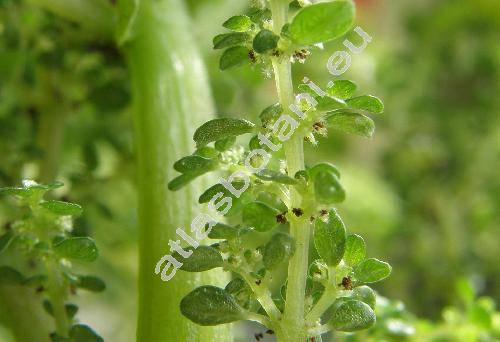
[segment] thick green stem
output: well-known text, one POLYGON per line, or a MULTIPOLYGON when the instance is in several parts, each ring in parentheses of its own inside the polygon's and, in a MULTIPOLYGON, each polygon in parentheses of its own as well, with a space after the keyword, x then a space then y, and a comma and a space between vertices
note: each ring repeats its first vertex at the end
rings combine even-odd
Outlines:
POLYGON ((45 108, 41 116, 39 131, 39 144, 44 155, 43 159, 40 164, 39 181, 43 183, 49 183, 55 180, 57 175, 59 158, 63 138, 65 119, 64 113, 61 113, 50 108, 45 108))
MULTIPOLYGON (((289 262, 288 273, 287 299, 282 322, 282 327, 277 333, 278 339, 282 341, 305 341, 306 337, 304 330, 304 311, 306 278, 308 263, 310 228, 310 224, 307 218, 298 218, 290 221, 290 233, 296 244, 296 252, 289 262)), ((293 84, 291 74, 291 64, 288 57, 284 56, 273 60, 276 84, 279 100, 286 113, 290 113, 289 107, 294 101, 293 84)), ((296 134, 284 145, 288 174, 293 176, 298 171, 304 169, 303 137, 296 134)), ((287 20, 288 8, 288 2, 283 0, 273 0, 270 2, 273 18, 273 29, 278 34, 287 20)), ((292 187, 290 194, 290 204, 294 207, 300 207, 302 198, 298 192, 292 187)))
POLYGON ((198 214, 195 196, 203 190, 198 182, 179 192, 168 191, 167 182, 176 176, 171 166, 177 159, 192 152, 193 144, 191 139, 194 129, 208 119, 214 111, 205 70, 190 33, 191 26, 182 0, 142 0, 132 31, 132 39, 122 46, 130 68, 134 101, 133 116, 137 165, 139 216, 139 310, 137 341, 230 341, 229 326, 201 327, 190 322, 180 314, 179 305, 182 298, 197 285, 209 283, 219 285, 226 281, 222 272, 187 273, 180 271, 168 282, 163 282, 154 272, 155 265, 163 255, 170 254, 168 239, 179 240, 175 232, 180 226, 188 232, 191 220, 198 214))

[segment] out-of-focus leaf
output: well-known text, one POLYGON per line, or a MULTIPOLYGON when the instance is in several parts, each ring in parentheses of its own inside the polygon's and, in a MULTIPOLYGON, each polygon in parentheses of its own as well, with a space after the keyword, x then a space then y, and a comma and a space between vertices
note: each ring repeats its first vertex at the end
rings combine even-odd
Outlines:
POLYGON ((231 118, 217 118, 209 121, 200 126, 194 133, 193 139, 198 147, 204 146, 211 142, 226 138, 233 136, 238 136, 247 133, 251 133, 255 125, 253 123, 243 119, 231 118))
POLYGON ((95 260, 98 256, 98 251, 96 246, 93 240, 87 237, 72 237, 63 240, 53 246, 55 253, 61 257, 81 261, 90 262, 95 260))

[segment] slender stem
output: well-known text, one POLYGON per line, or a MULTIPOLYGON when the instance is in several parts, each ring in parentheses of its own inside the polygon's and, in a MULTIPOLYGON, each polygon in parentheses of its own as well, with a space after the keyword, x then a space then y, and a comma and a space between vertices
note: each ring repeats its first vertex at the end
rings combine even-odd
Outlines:
POLYGON ((214 110, 205 69, 191 34, 191 25, 184 2, 180 0, 141 0, 130 40, 121 46, 126 56, 132 80, 134 132, 135 146, 137 158, 139 245, 139 306, 137 336, 137 341, 229 341, 231 326, 203 327, 194 324, 180 314, 179 305, 181 299, 195 287, 204 284, 224 285, 228 279, 221 270, 199 273, 177 272, 172 280, 164 283, 154 272, 155 265, 162 256, 170 253, 168 239, 179 240, 176 229, 180 227, 189 231, 190 223, 198 214, 195 195, 204 189, 205 184, 196 182, 179 192, 168 191, 167 183, 177 175, 171 165, 182 156, 191 154, 193 146, 192 135, 196 127, 209 119, 214 110))
POLYGON ((308 330, 308 335, 313 337, 317 337, 321 338, 321 335, 330 331, 334 329, 332 327, 330 324, 326 324, 308 330))
POLYGON ((48 260, 46 266, 47 269, 48 289, 49 298, 53 309, 53 314, 55 322, 57 335, 64 337, 68 337, 69 321, 66 312, 65 303, 65 299, 67 295, 67 289, 62 274, 58 271, 57 260, 48 260))
POLYGON ((245 316, 245 319, 252 321, 254 321, 260 323, 270 329, 273 327, 273 322, 265 316, 255 313, 251 312, 247 312, 245 316))
MULTIPOLYGON (((310 222, 305 218, 298 218, 290 222, 290 233, 296 244, 296 252, 289 262, 288 273, 287 299, 283 319, 282 327, 277 334, 279 340, 288 341, 304 341, 306 337, 304 333, 304 311, 306 278, 308 263, 310 228, 310 222)), ((293 85, 291 74, 291 64, 288 56, 274 58, 273 64, 277 89, 280 103, 287 114, 289 107, 294 101, 293 85)), ((303 137, 295 134, 284 146, 288 174, 293 176, 298 171, 304 169, 303 137)), ((271 0, 270 2, 273 18, 273 30, 278 33, 287 20, 288 6, 288 1, 280 0, 271 0)), ((300 207, 302 199, 298 192, 293 187, 290 192, 290 202, 293 207, 300 207)))
POLYGON ((247 283, 250 287, 254 293, 256 298, 269 316, 273 321, 279 320, 281 313, 272 299, 271 294, 268 288, 265 283, 261 283, 260 285, 256 285, 255 282, 250 275, 246 272, 229 264, 225 264, 224 268, 240 275, 247 283))
POLYGON ((309 313, 306 316, 306 321, 312 323, 317 322, 328 308, 332 305, 335 300, 337 295, 337 291, 334 287, 330 286, 325 289, 325 291, 319 300, 309 313))

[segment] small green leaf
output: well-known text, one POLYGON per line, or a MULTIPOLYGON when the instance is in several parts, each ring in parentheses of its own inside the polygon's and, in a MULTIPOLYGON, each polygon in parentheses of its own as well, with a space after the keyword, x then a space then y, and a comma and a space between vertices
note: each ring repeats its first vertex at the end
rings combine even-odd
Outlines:
POLYGON ((339 111, 328 114, 326 118, 326 122, 328 127, 340 130, 346 133, 359 135, 363 137, 370 138, 373 136, 375 129, 375 125, 372 119, 360 113, 345 111, 339 111))
POLYGON ((219 49, 237 46, 242 45, 246 42, 250 40, 251 36, 246 33, 228 33, 226 34, 221 34, 214 37, 213 42, 213 48, 215 49, 219 49))
POLYGON ((387 263, 374 258, 369 258, 360 263, 354 270, 354 275, 356 279, 360 282, 365 283, 372 283, 380 281, 389 276, 393 268, 387 263))
POLYGON ((198 176, 199 175, 193 174, 183 174, 175 178, 168 183, 168 189, 172 191, 176 191, 188 184, 198 176))
POLYGON ((321 163, 319 163, 308 169, 307 173, 308 173, 311 179, 314 179, 319 172, 327 172, 335 174, 340 180, 340 172, 337 168, 337 167, 330 163, 324 162, 321 163))
POLYGON ((235 46, 229 48, 223 52, 219 62, 219 69, 224 70, 235 67, 240 66, 250 61, 249 55, 250 51, 248 48, 241 46, 235 46))
POLYGON ((95 260, 98 256, 98 251, 96 246, 93 240, 87 237, 72 237, 64 240, 54 245, 54 251, 61 257, 81 261, 90 262, 95 260))
POLYGON ((254 174, 260 179, 266 181, 272 181, 277 183, 286 184, 292 185, 297 183, 296 180, 283 173, 276 171, 268 169, 264 169, 254 174))
POLYGON ((300 45, 311 45, 316 43, 325 42, 339 37, 346 33, 352 27, 354 20, 355 7, 352 1, 342 1, 338 1, 314 4, 301 9, 292 20, 290 25, 289 32, 293 42, 300 45))
POLYGON ((265 126, 277 120, 283 111, 283 109, 280 103, 276 103, 272 105, 267 107, 260 113, 259 117, 263 125, 265 126))
POLYGON ((375 314, 369 305, 357 300, 347 300, 341 303, 334 312, 330 322, 337 331, 343 331, 350 332, 369 328, 375 323, 376 319, 375 314))
POLYGON ((214 144, 215 147, 218 151, 223 152, 227 150, 233 146, 236 140, 236 137, 234 136, 229 136, 231 137, 224 138, 216 141, 214 144))
POLYGON ((280 213, 284 213, 288 211, 288 207, 286 205, 277 194, 270 192, 264 191, 262 191, 258 193, 256 197, 256 201, 262 202, 273 208, 274 208, 280 212, 280 213))
POLYGON ((275 34, 271 31, 266 29, 263 29, 256 35, 253 41, 253 49, 258 53, 264 53, 268 51, 276 48, 280 37, 275 34))
POLYGON ((249 226, 260 232, 265 232, 270 230, 276 226, 276 216, 279 212, 275 209, 262 202, 257 201, 246 204, 243 209, 243 214, 242 218, 244 223, 249 226))
POLYGON ((264 249, 263 259, 264 265, 266 269, 271 270, 275 268, 281 264, 289 260, 293 255, 295 251, 295 242, 293 238, 289 235, 285 233, 279 232, 274 235, 266 245, 264 249))
POLYGON ((380 99, 374 96, 370 95, 365 95, 357 97, 347 100, 346 102, 351 108, 378 114, 383 113, 384 109, 384 105, 380 99))
POLYGON ((201 245, 197 248, 189 247, 183 249, 189 252, 193 253, 187 258, 183 258, 179 253, 175 252, 172 256, 184 264, 179 269, 189 272, 201 272, 222 266, 223 262, 223 259, 219 251, 213 247, 201 245))
POLYGON ((337 177, 334 173, 321 171, 317 173, 314 179, 314 184, 315 194, 316 200, 320 203, 326 204, 337 203, 344 201, 345 197, 345 191, 337 177))
POLYGON ((93 330, 88 326, 83 324, 76 324, 71 327, 69 333, 70 340, 73 342, 104 342, 104 339, 101 337, 93 330))
POLYGON ((23 187, 8 187, 0 188, 0 194, 3 194, 28 198, 34 196, 41 196, 46 192, 60 187, 64 184, 60 182, 55 182, 48 184, 39 184, 33 181, 29 180, 23 180, 23 187))
POLYGON ((105 290, 106 289, 106 285, 103 280, 97 277, 93 276, 78 276, 77 287, 88 290, 88 291, 97 292, 101 292, 105 290))
POLYGON ((215 148, 208 146, 204 146, 199 148, 194 152, 194 155, 197 155, 202 157, 211 159, 215 158, 219 158, 218 157, 220 153, 215 148))
POLYGON ((353 82, 348 80, 336 80, 331 83, 327 89, 327 92, 330 96, 338 98, 344 100, 351 98, 357 89, 357 85, 353 82))
POLYGON ((225 239, 229 240, 234 239, 243 235, 250 231, 246 228, 235 227, 231 226, 221 223, 217 223, 216 225, 212 227, 212 229, 208 235, 209 238, 214 239, 225 239))
POLYGON ((250 304, 250 301, 253 295, 253 293, 250 287, 246 281, 240 277, 236 277, 227 284, 225 288, 225 291, 232 295, 239 305, 245 308, 248 308, 250 304))
POLYGON ((13 232, 11 231, 7 231, 6 233, 1 236, 0 237, 0 254, 8 248, 10 244, 13 240, 15 236, 13 232))
POLYGON ((13 268, 8 266, 1 266, 0 269, 0 284, 5 285, 21 285, 25 282, 25 278, 20 272, 13 268))
POLYGON ((80 215, 83 210, 81 206, 77 204, 73 203, 54 200, 48 200, 50 201, 45 201, 39 204, 41 207, 49 211, 54 214, 59 215, 80 215))
POLYGON ((248 13, 247 13, 249 18, 255 23, 259 24, 263 22, 263 21, 270 20, 271 18, 271 11, 267 8, 265 8, 261 9, 257 7, 254 7, 250 9, 248 13))
POLYGON ((230 30, 238 32, 245 32, 250 30, 252 26, 252 22, 250 18, 248 16, 244 15, 238 15, 230 18, 224 22, 222 26, 230 30))
POLYGON ((317 218, 315 222, 314 231, 314 244, 317 251, 320 256, 327 265, 332 266, 338 265, 342 258, 345 250, 346 232, 345 226, 340 217, 334 210, 330 210, 328 216, 325 221, 323 218, 317 218))
POLYGON ((192 139, 196 142, 197 147, 201 147, 206 145, 211 142, 230 137, 252 132, 255 125, 253 123, 243 119, 231 118, 220 118, 218 119, 214 119, 205 123, 196 130, 192 139))
POLYGON ((187 156, 182 158, 176 162, 175 162, 173 166, 176 171, 186 174, 193 174, 200 175, 204 173, 208 172, 214 169, 217 164, 215 160, 195 155, 190 155, 192 156, 187 156))
POLYGON ((203 326, 212 326, 221 324, 234 322, 243 318, 243 310, 229 293, 223 289, 214 286, 206 285, 197 288, 184 297, 181 301, 180 305, 181 313, 193 322, 203 326))
MULTIPOLYGON (((233 201, 237 198, 229 192, 221 183, 217 183, 206 190, 203 193, 199 198, 198 201, 201 204, 210 202, 214 196, 218 193, 223 193, 224 198, 225 197, 229 197, 233 198, 233 201)), ((241 189, 244 185, 244 181, 240 181, 236 180, 231 183, 234 187, 236 189, 241 189)))
POLYGON ((359 300, 367 304, 373 309, 375 309, 376 301, 376 296, 374 291, 369 287, 365 285, 354 288, 351 295, 353 299, 359 300))
POLYGON ((318 103, 315 108, 319 111, 326 112, 330 112, 336 110, 348 108, 346 102, 342 100, 337 98, 331 97, 327 95, 322 97, 318 96, 314 99, 316 99, 318 103))
POLYGON ((345 253, 343 258, 346 264, 350 266, 357 266, 360 262, 364 260, 366 253, 366 247, 364 239, 360 236, 356 234, 351 234, 347 236, 346 242, 345 253))

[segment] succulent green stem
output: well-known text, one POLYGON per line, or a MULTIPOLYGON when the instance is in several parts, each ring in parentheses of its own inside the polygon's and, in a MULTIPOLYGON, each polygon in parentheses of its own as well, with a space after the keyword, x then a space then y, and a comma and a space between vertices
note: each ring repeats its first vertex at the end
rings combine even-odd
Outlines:
POLYGON ((53 314, 55 322, 57 335, 64 337, 68 337, 69 321, 66 312, 65 303, 65 299, 67 295, 67 287, 64 281, 63 276, 58 269, 57 260, 48 260, 46 264, 48 284, 48 294, 53 310, 53 314))
MULTIPOLYGON (((282 328, 276 333, 279 341, 302 342, 307 338, 304 332, 304 312, 306 277, 308 265, 310 230, 310 224, 307 218, 298 218, 290 222, 290 234, 294 238, 296 246, 295 252, 289 263, 288 272, 288 280, 285 309, 282 321, 282 328)), ((286 113, 290 113, 289 106, 294 103, 293 86, 289 56, 282 56, 274 59, 273 64, 277 89, 280 103, 286 113)), ((304 169, 303 137, 296 133, 284 146, 288 174, 292 176, 298 171, 304 169)), ((279 34, 283 25, 287 22, 288 2, 283 0, 270 0, 274 32, 279 34)), ((292 207, 300 207, 302 200, 301 195, 292 187, 289 195, 292 207)))
POLYGON ((180 227, 188 232, 191 221, 198 215, 195 196, 202 188, 202 184, 189 185, 187 191, 173 192, 167 188, 168 181, 174 178, 175 172, 170 166, 181 156, 190 154, 193 144, 192 137, 195 127, 209 119, 214 110, 205 69, 190 32, 191 26, 183 0, 142 0, 132 29, 131 40, 121 45, 127 59, 132 79, 132 89, 134 101, 133 117, 137 166, 139 217, 139 305, 137 341, 230 341, 230 326, 202 327, 190 322, 180 314, 179 305, 182 298, 200 283, 223 284, 227 279, 220 270, 197 274, 178 271, 172 280, 164 282, 154 273, 155 265, 163 255, 170 254, 168 239, 179 240, 175 230, 180 227))
POLYGON ((315 305, 307 315, 305 320, 310 323, 314 323, 318 321, 326 310, 332 305, 335 300, 337 296, 337 289, 333 286, 328 286, 321 297, 315 305))

